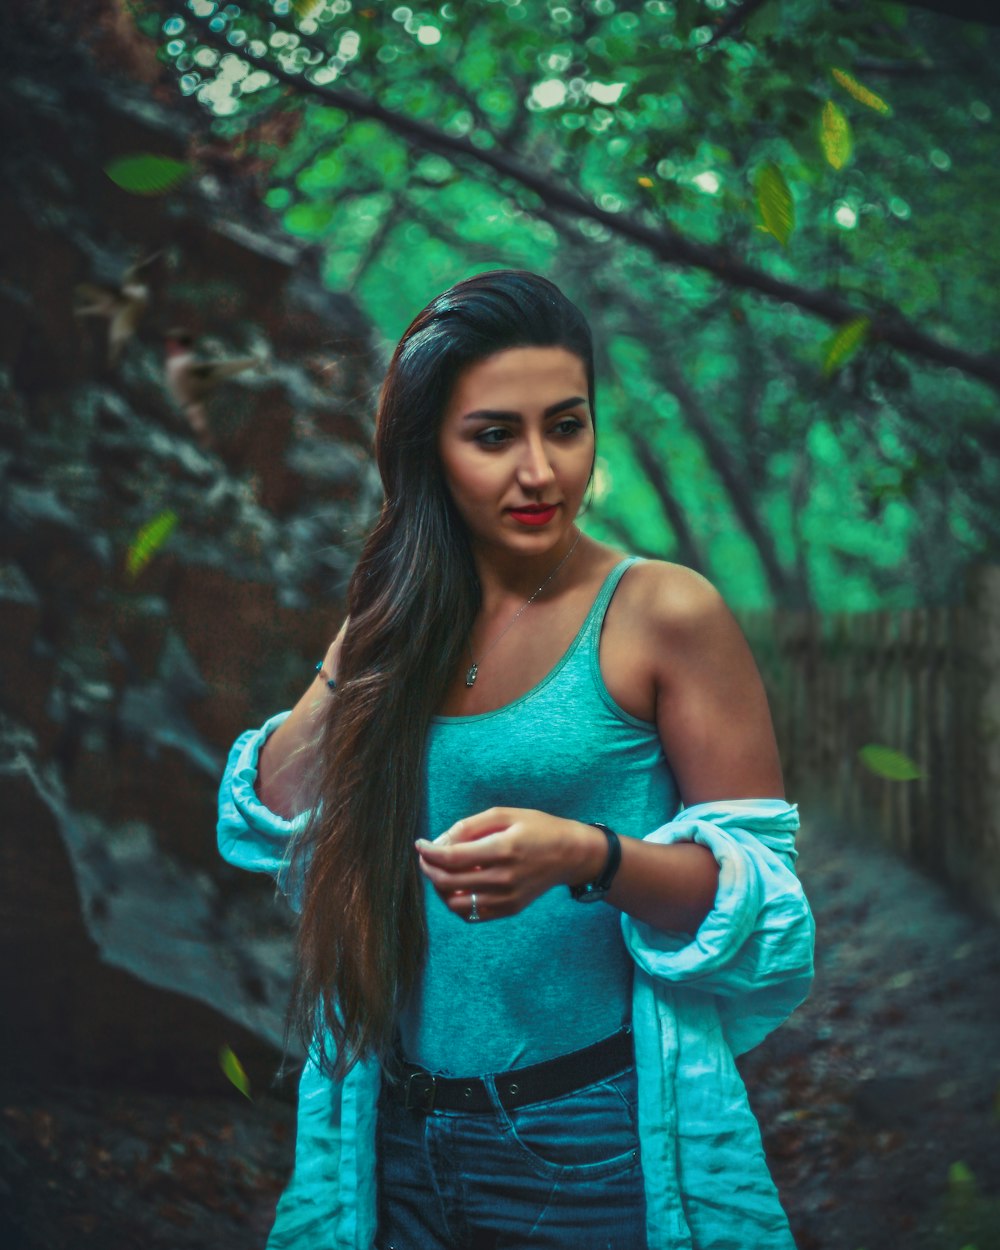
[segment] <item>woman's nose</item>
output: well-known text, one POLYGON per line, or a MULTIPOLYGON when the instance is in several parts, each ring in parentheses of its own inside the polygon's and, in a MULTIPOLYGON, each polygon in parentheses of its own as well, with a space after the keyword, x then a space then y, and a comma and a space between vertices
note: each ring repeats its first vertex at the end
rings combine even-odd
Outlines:
POLYGON ((543 439, 529 436, 525 441, 525 447, 519 466, 518 474, 520 482, 524 487, 536 488, 543 487, 551 482, 555 476, 546 445, 543 439))

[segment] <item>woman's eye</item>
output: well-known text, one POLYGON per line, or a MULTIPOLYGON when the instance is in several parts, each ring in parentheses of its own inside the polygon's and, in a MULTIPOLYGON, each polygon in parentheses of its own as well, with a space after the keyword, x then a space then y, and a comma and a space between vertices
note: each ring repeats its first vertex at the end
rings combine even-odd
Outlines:
POLYGON ((487 446, 498 446, 507 441, 509 437, 509 431, 501 427, 492 427, 482 431, 475 436, 475 440, 481 444, 487 446))
POLYGON ((559 433, 565 435, 572 435, 583 429, 583 424, 577 417, 570 417, 561 421, 556 425, 555 430, 559 433))

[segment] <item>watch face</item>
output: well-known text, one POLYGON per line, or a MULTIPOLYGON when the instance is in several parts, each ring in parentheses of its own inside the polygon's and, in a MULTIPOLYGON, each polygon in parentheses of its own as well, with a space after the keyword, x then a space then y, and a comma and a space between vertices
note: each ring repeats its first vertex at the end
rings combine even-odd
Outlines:
POLYGON ((571 888, 571 892, 572 896, 575 901, 587 903, 601 900, 607 892, 607 889, 590 884, 586 886, 571 888))

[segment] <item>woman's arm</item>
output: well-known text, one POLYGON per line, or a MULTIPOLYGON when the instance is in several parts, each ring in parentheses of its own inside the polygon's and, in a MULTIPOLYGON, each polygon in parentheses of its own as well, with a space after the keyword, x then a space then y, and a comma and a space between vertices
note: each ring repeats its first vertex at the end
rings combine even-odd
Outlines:
MULTIPOLYGON (((309 752, 317 734, 318 721, 325 709, 331 693, 324 675, 317 673, 315 678, 284 722, 267 739, 260 751, 255 791, 264 806, 285 819, 291 819, 299 813, 302 778, 310 761, 309 752)), ((329 677, 336 678, 340 650, 347 625, 346 620, 325 655, 323 670, 329 677)))
MULTIPOLYGON (((679 566, 651 566, 640 600, 642 628, 653 667, 657 724, 664 752, 675 775, 685 808, 713 800, 785 797, 780 762, 765 690, 749 647, 736 620, 717 590, 703 576, 679 566)), ((622 838, 622 861, 606 901, 658 929, 695 933, 714 903, 720 873, 715 858, 706 846, 687 841, 670 845, 622 838)), ((587 834, 590 850, 578 881, 594 880, 603 868, 607 852, 606 839, 594 828, 587 834)))
MULTIPOLYGON (((237 868, 272 875, 294 908, 298 909, 300 881, 291 879, 290 846, 308 813, 299 810, 302 804, 294 800, 316 729, 315 720, 331 692, 319 675, 292 711, 282 711, 269 718, 259 729, 245 731, 231 747, 220 784, 218 799, 217 840, 220 856, 237 868)), ((338 656, 343 629, 329 649, 323 666, 328 673, 338 656)))
MULTIPOLYGON (((767 699, 753 657, 738 625, 719 593, 701 575, 675 565, 650 565, 630 601, 629 644, 650 658, 658 731, 686 807, 715 799, 783 797, 783 784, 767 699)), ((479 913, 486 919, 516 913, 553 885, 578 884, 597 878, 608 856, 605 834, 590 825, 528 810, 495 808, 460 821, 434 843, 419 843, 421 866, 455 912, 468 914, 468 893, 475 888, 479 913)), ((622 837, 622 861, 606 901, 657 929, 694 934, 714 904, 719 878, 718 862, 708 847, 690 841, 667 844, 622 837)))

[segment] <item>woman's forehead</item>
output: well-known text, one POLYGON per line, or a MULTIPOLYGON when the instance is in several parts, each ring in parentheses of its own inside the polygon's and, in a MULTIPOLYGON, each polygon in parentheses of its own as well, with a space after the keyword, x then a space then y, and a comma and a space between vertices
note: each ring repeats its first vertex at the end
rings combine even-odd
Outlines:
POLYGON ((457 376, 448 407, 450 411, 472 407, 516 407, 518 403, 544 405, 548 400, 564 398, 573 394, 588 396, 586 368, 581 358, 563 347, 532 347, 507 349, 465 367, 457 376))

